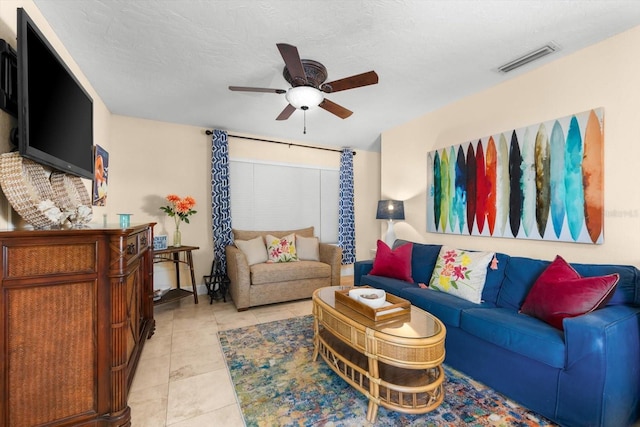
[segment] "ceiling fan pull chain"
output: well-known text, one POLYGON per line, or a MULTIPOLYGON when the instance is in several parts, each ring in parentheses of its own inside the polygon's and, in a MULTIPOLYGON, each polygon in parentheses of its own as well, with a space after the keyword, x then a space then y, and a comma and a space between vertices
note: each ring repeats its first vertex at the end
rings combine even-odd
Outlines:
POLYGON ((303 126, 304 126, 303 130, 303 134, 306 134, 306 110, 303 110, 303 126))

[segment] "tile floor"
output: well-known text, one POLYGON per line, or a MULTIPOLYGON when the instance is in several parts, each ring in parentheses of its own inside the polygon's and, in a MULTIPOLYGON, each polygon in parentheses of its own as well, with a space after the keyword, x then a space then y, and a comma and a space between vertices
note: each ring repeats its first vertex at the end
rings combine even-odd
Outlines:
POLYGON ((156 331, 152 338, 145 344, 129 395, 129 403, 132 414, 132 427, 211 427, 222 426, 227 427, 244 426, 243 420, 217 336, 218 331, 311 314, 312 304, 310 299, 289 303, 285 303, 253 308, 239 313, 232 302, 215 301, 210 305, 207 295, 201 295, 197 306, 191 297, 155 307, 156 331))

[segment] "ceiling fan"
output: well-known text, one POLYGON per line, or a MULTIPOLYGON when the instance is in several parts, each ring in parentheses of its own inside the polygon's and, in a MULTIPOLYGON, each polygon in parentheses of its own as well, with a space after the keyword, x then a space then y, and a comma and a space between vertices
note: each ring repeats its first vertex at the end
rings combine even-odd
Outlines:
POLYGON ((324 93, 331 93, 371 85, 378 83, 378 75, 373 71, 368 72, 325 83, 328 74, 325 66, 317 61, 300 58, 297 48, 290 44, 279 43, 277 46, 284 61, 285 65, 283 76, 292 87, 287 90, 281 89, 229 86, 230 90, 235 91, 258 92, 284 94, 289 103, 275 120, 287 120, 297 108, 304 111, 317 106, 343 119, 351 116, 353 112, 325 98, 324 93))

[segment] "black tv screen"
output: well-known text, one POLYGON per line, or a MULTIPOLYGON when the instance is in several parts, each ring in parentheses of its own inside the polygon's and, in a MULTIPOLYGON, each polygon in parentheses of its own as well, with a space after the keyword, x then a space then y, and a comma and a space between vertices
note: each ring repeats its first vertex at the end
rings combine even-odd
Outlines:
POLYGON ((17 42, 18 68, 18 141, 19 151, 22 156, 61 171, 89 179, 93 179, 93 102, 91 98, 25 11, 19 7, 18 12, 18 38, 17 42))

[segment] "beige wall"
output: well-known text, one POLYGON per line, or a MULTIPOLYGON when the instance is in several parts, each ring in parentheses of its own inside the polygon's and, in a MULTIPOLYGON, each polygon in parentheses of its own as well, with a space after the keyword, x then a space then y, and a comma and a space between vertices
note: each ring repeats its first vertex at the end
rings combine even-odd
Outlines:
POLYGON ((573 261, 639 264, 640 258, 640 167, 638 163, 640 152, 640 57, 637 53, 640 48, 640 26, 624 33, 482 92, 466 98, 384 133, 382 137, 381 186, 383 195, 404 200, 407 220, 398 224, 395 231, 398 237, 424 242, 446 243, 457 247, 502 251, 510 254, 552 259, 557 253, 573 261), (588 110, 604 106, 605 125, 605 236, 603 245, 546 242, 515 239, 459 236, 426 232, 426 156, 430 150, 470 141, 493 134, 588 110))
MULTIPOLYGON (((15 48, 17 35, 17 8, 22 7, 33 20, 84 87, 93 99, 94 129, 94 143, 100 145, 109 151, 109 140, 111 115, 107 108, 77 65, 57 37, 32 1, 28 0, 0 0, 0 37, 10 44, 15 48)), ((17 126, 17 120, 0 109, 0 153, 10 152, 11 148, 9 137, 11 129, 17 126)), ((4 195, 0 195, 0 229, 14 225, 18 226, 24 223, 20 217, 11 209, 4 195)), ((94 218, 102 218, 105 208, 94 207, 94 218)), ((88 191, 91 191, 91 181, 83 180, 88 191)))
MULTIPOLYGON (((181 226, 183 244, 197 246, 201 249, 193 253, 197 281, 201 281, 203 275, 208 274, 213 256, 211 225, 210 166, 211 137, 206 135, 204 128, 166 123, 114 115, 112 119, 111 135, 109 191, 107 213, 109 222, 117 222, 117 213, 133 213, 133 223, 150 221, 159 223, 155 228, 155 234, 167 234, 170 239, 174 229, 173 221, 158 208, 166 204, 164 198, 168 193, 175 193, 181 196, 191 195, 197 202, 196 209, 199 213, 190 217, 190 223, 181 226)), ((378 231, 373 219, 379 191, 379 153, 357 151, 354 161, 356 194, 356 225, 358 259, 367 258, 369 247, 373 247, 378 231)), ((294 164, 309 164, 339 168, 340 153, 248 140, 230 137, 229 142, 229 153, 231 158, 260 160, 294 164)), ((158 281, 164 280, 163 276, 158 276, 158 281)))

